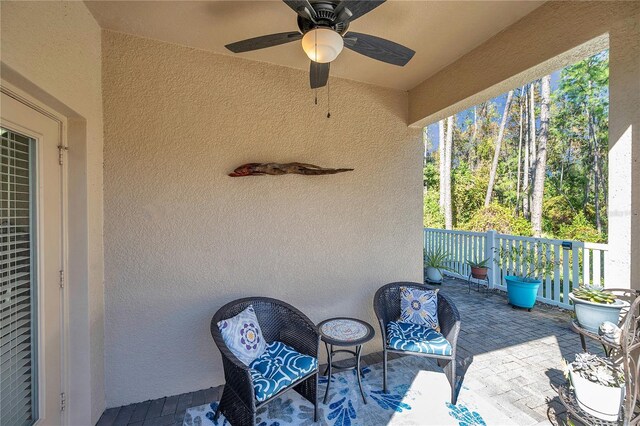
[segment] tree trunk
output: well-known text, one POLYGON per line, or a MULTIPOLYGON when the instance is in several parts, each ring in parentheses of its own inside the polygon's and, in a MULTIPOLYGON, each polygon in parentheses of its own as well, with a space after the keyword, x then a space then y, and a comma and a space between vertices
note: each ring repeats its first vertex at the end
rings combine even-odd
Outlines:
POLYGON ((454 116, 447 117, 447 126, 445 148, 445 160, 444 164, 445 170, 445 192, 444 196, 445 200, 444 210, 445 224, 445 229, 452 229, 452 208, 451 185, 451 167, 453 138, 454 116))
POLYGON ((477 162, 477 147, 476 142, 478 130, 477 106, 473 107, 474 114, 473 129, 470 142, 469 151, 469 158, 468 162, 469 166, 474 171, 473 166, 474 162, 477 162), (472 162, 471 153, 473 153, 474 160, 472 162))
POLYGON ((588 105, 586 108, 587 121, 589 138, 593 157, 594 196, 594 204, 596 227, 600 234, 602 231, 602 223, 600 211, 601 208, 600 203, 600 183, 601 176, 598 143, 594 127, 592 124, 592 114, 588 105))
POLYGON ((530 113, 529 117, 530 123, 529 127, 530 133, 530 147, 531 151, 530 156, 530 166, 532 170, 536 162, 537 145, 536 142, 536 127, 535 104, 535 82, 532 82, 529 87, 530 91, 529 99, 530 105, 529 109, 530 113))
POLYGON ((445 139, 444 120, 440 120, 438 123, 439 133, 439 138, 438 143, 439 147, 439 160, 438 158, 439 166, 439 200, 440 212, 444 214, 445 198, 445 139))
POLYGON ((541 87, 540 133, 538 140, 534 172, 532 201, 531 218, 532 229, 535 237, 540 237, 542 232, 542 212, 544 192, 544 187, 546 171, 547 143, 549 130, 550 102, 550 74, 542 78, 541 87))
POLYGON ((518 146, 517 169, 517 173, 516 180, 517 180, 515 212, 516 216, 519 208, 520 199, 521 179, 521 161, 522 153, 523 131, 523 101, 524 87, 520 90, 519 109, 519 142, 518 146))
POLYGON ((428 128, 426 125, 423 129, 423 197, 426 196, 428 189, 427 183, 425 179, 424 178, 424 169, 427 165, 427 158, 429 149, 428 128))
MULTIPOLYGON (((531 121, 528 118, 530 115, 530 110, 529 95, 527 91, 525 95, 525 116, 527 117, 527 131, 525 134, 525 142, 523 166, 524 170, 523 177, 523 193, 522 197, 523 199, 522 204, 523 216, 528 220, 530 217, 530 160, 531 132, 529 130, 531 121)), ((535 136, 535 129, 533 133, 535 136)))
POLYGON ((498 136, 496 141, 493 161, 489 177, 489 181, 484 206, 488 207, 491 201, 492 194, 496 176, 502 141, 503 138, 511 102, 513 95, 513 90, 508 92, 498 136))
POLYGON ((427 163, 427 158, 429 147, 428 131, 428 127, 426 125, 423 129, 423 168, 426 167, 427 163))
POLYGON ((529 141, 529 173, 528 171, 529 178, 527 185, 528 209, 528 220, 531 216, 532 206, 532 194, 534 174, 534 167, 536 160, 536 123, 535 100, 535 81, 529 84, 529 109, 528 107, 529 115, 529 126, 528 126, 530 134, 529 141))
POLYGON ((592 171, 589 171, 588 175, 586 177, 585 181, 585 185, 583 201, 582 209, 586 216, 588 214, 587 209, 588 199, 590 191, 591 182, 592 178, 591 177, 592 171))

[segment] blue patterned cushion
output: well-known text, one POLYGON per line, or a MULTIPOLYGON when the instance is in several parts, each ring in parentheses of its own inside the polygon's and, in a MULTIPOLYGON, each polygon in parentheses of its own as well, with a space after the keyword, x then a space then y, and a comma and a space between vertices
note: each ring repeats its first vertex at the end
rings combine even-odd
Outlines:
POLYGON ((438 290, 422 290, 414 288, 404 287, 400 287, 401 299, 401 312, 400 321, 427 326, 439 331, 437 311, 437 296, 438 290))
POLYGON ((234 317, 220 321, 217 325, 228 348, 241 362, 248 366, 257 358, 261 356, 264 352, 266 347, 266 343, 262 335, 256 315, 253 306, 249 305, 247 308, 234 317))
POLYGON ((452 354, 452 347, 442 334, 429 327, 405 322, 389 322, 386 327, 387 333, 387 345, 392 349, 447 356, 452 354))
POLYGON ((266 350, 262 355, 251 363, 250 368, 256 399, 259 402, 266 400, 302 377, 314 371, 317 367, 317 359, 310 356, 301 354, 289 346, 277 341, 267 345, 266 350))

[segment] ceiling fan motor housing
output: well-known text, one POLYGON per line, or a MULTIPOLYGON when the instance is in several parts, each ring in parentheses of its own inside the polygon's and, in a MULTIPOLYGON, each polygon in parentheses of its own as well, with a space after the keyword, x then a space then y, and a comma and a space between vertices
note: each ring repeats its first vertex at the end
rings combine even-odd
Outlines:
POLYGON ((330 28, 342 35, 345 34, 349 26, 349 21, 337 22, 338 18, 334 11, 336 7, 336 3, 323 1, 321 2, 311 3, 312 6, 316 14, 316 23, 299 15, 297 16, 297 23, 300 31, 304 34, 315 28, 322 27, 330 28))

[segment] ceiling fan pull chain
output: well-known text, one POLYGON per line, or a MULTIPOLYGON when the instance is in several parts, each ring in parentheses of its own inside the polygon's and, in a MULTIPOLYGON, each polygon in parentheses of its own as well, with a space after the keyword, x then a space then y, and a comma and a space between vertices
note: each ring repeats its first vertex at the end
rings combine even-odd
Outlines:
POLYGON ((330 110, 330 83, 328 79, 327 84, 327 118, 329 118, 331 117, 330 110))
MULTIPOLYGON (((314 44, 315 56, 314 61, 317 61, 317 33, 315 33, 314 38, 314 44)), ((317 88, 314 90, 315 94, 315 105, 319 104, 318 103, 317 88)), ((317 74, 317 68, 313 66, 314 74, 317 74)), ((314 75, 314 79, 316 78, 314 75)))

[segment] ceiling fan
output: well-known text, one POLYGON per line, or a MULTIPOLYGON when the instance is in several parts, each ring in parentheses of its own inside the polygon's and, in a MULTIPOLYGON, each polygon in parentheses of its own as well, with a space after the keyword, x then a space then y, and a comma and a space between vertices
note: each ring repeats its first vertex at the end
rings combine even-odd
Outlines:
POLYGON ((325 86, 328 81, 330 62, 335 60, 344 47, 371 58, 394 65, 403 66, 409 62, 415 53, 413 50, 391 41, 371 35, 348 31, 350 23, 381 5, 386 0, 282 0, 298 14, 297 21, 299 31, 271 34, 232 43, 225 46, 230 51, 238 53, 256 50, 302 40, 302 48, 311 60, 310 69, 310 84, 312 89, 325 86))

